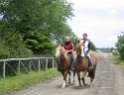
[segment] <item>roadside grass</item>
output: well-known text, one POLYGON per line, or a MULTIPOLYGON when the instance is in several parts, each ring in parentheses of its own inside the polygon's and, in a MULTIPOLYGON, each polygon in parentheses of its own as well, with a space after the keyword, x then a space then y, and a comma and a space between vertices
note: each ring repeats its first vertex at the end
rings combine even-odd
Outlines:
POLYGON ((124 59, 121 59, 119 55, 115 56, 112 55, 112 53, 110 53, 108 54, 110 58, 114 60, 116 64, 117 62, 118 66, 119 64, 120 66, 124 71, 124 59))
POLYGON ((47 71, 33 72, 34 71, 27 73, 29 74, 20 74, 16 76, 13 76, 9 77, 11 76, 4 78, 6 79, 1 79, 0 82, 0 95, 4 95, 9 94, 12 92, 17 91, 24 88, 28 87, 34 84, 36 84, 40 82, 44 82, 43 81, 54 77, 59 75, 60 73, 55 69, 57 68, 52 68, 54 69, 48 69, 47 71))

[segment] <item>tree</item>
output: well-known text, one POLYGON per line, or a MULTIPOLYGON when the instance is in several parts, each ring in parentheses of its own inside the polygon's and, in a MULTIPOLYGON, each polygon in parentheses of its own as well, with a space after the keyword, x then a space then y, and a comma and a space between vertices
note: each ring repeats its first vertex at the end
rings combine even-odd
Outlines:
POLYGON ((122 33, 119 37, 118 35, 118 40, 116 46, 121 58, 124 58, 124 33, 122 33))
POLYGON ((71 35, 72 32, 69 26, 67 25, 66 20, 72 17, 73 16, 71 3, 69 3, 65 0, 1 0, 0 3, 0 14, 4 15, 2 20, 6 20, 7 22, 9 27, 14 29, 16 31, 22 36, 23 40, 28 48, 32 50, 34 54, 49 53, 51 54, 51 50, 55 47, 52 45, 54 41, 58 42, 62 42, 65 35, 71 35), (45 49, 46 50, 41 50, 41 49, 45 49), (45 47, 47 48, 44 48, 45 47), (45 52, 46 51, 48 52, 45 52))
POLYGON ((1 45, 0 50, 0 58, 13 57, 24 57, 31 56, 32 54, 31 50, 29 50, 29 49, 25 47, 25 45, 23 41, 23 39, 21 35, 22 34, 17 33, 19 32, 14 29, 9 27, 8 23, 5 21, 1 21, 0 24, 0 47, 1 45))
POLYGON ((72 8, 70 3, 69 3, 65 0, 3 0, 1 11, 1 14, 3 14, 3 18, 7 20, 10 24, 10 25, 18 30, 18 31, 23 32, 30 31, 30 30, 34 31, 47 32, 49 34, 51 33, 55 35, 59 33, 61 34, 60 28, 65 29, 63 28, 67 28, 66 25, 67 25, 66 22, 67 18, 70 18, 72 15, 72 8))
POLYGON ((96 51, 96 47, 92 41, 90 41, 90 46, 91 50, 96 51))
POLYGON ((50 38, 49 38, 44 34, 40 32, 36 32, 30 31, 25 33, 27 34, 24 36, 25 42, 25 43, 29 49, 31 49, 35 55, 44 55, 42 54, 49 55, 53 55, 54 51, 54 47, 55 48, 53 43, 52 45, 50 38))

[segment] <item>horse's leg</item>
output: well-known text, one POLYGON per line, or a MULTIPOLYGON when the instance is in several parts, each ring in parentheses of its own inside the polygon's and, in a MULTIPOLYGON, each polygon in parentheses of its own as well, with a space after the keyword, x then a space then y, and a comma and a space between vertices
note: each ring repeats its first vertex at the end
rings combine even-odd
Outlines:
POLYGON ((96 68, 95 66, 94 69, 92 73, 92 76, 90 78, 90 85, 93 81, 95 76, 95 72, 96 68))
POLYGON ((73 84, 75 81, 75 73, 76 73, 74 69, 73 74, 73 84))
POLYGON ((71 71, 68 72, 69 76, 68 81, 70 85, 71 83, 71 71))
POLYGON ((72 70, 70 72, 70 82, 73 83, 75 82, 75 72, 76 71, 72 70))
POLYGON ((90 83, 91 85, 93 81, 95 76, 95 72, 94 70, 91 77, 90 75, 90 83))
POLYGON ((62 88, 65 88, 67 83, 66 84, 67 72, 64 72, 63 75, 63 81, 64 79, 63 83, 62 88))
POLYGON ((77 72, 79 85, 81 88, 81 83, 80 76, 80 72, 77 72))
MULTIPOLYGON (((96 56, 93 62, 94 66, 93 65, 94 68, 92 74, 90 76, 90 84, 93 82, 95 75, 96 68, 97 64, 97 59, 96 56)), ((93 61, 93 58, 92 59, 93 61)))
POLYGON ((90 84, 92 84, 93 80, 93 78, 90 78, 90 84))
POLYGON ((69 76, 68 80, 69 84, 76 82, 75 81, 75 71, 70 71, 68 72, 69 76))
POLYGON ((84 71, 83 74, 82 80, 84 85, 86 85, 85 80, 85 76, 86 78, 87 71, 84 71))

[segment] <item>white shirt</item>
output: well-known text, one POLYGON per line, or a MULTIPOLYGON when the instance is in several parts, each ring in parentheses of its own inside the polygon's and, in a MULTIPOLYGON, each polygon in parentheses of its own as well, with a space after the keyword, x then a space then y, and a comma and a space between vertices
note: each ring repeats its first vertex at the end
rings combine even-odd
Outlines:
POLYGON ((81 42, 84 43, 84 47, 83 45, 82 48, 82 54, 81 54, 84 58, 84 54, 89 50, 89 45, 88 47, 89 43, 89 40, 86 40, 85 43, 84 42, 84 40, 81 40, 81 42))

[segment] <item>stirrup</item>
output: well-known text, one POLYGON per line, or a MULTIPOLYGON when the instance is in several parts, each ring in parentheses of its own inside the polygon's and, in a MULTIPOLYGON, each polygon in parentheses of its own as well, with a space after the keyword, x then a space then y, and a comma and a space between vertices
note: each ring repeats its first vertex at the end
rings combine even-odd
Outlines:
POLYGON ((90 66, 89 68, 89 72, 92 72, 93 70, 93 66, 90 66))
POLYGON ((71 68, 71 70, 75 70, 75 68, 71 68))

